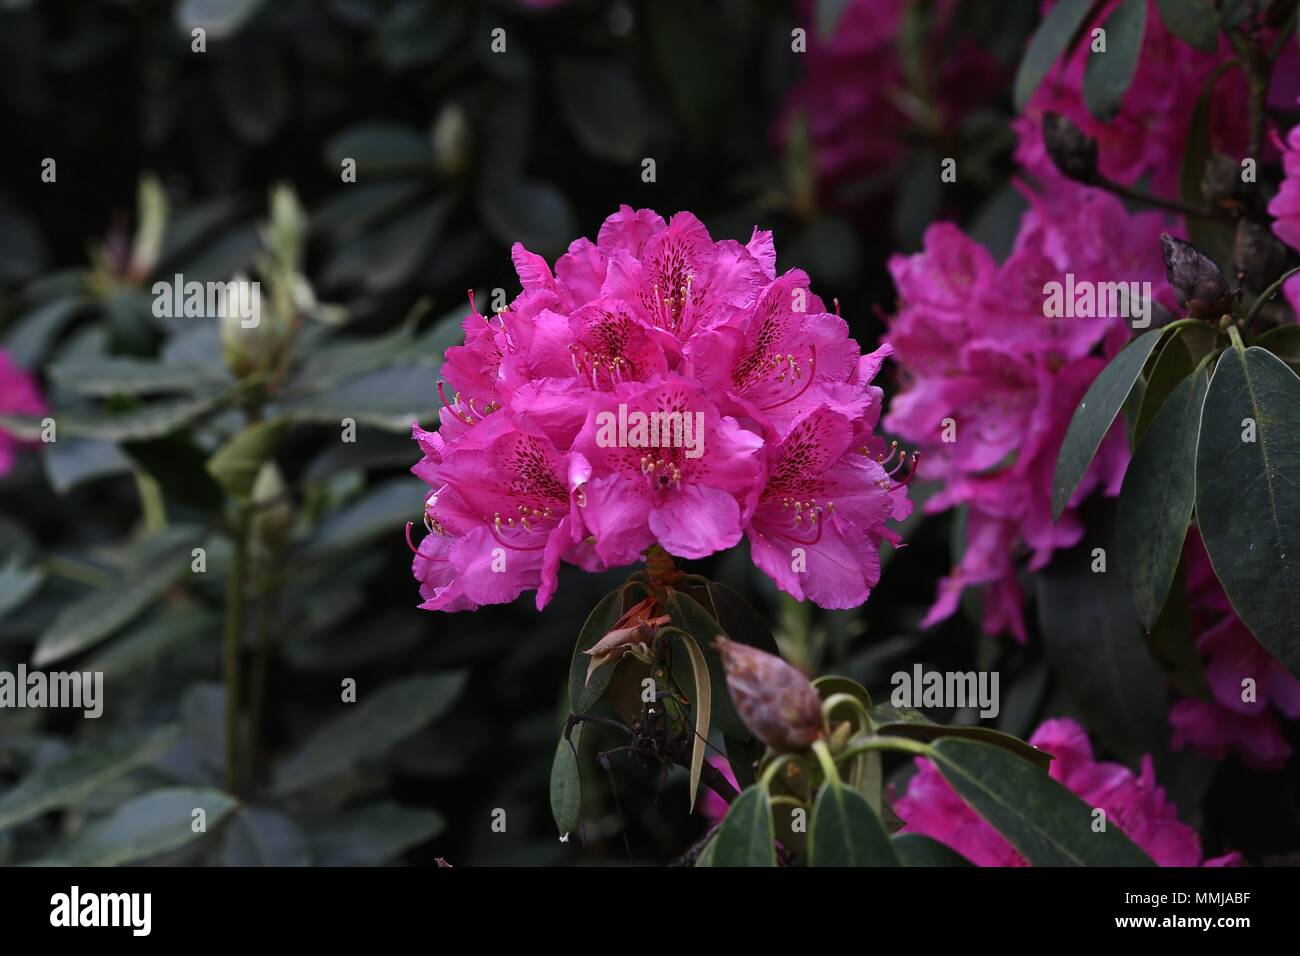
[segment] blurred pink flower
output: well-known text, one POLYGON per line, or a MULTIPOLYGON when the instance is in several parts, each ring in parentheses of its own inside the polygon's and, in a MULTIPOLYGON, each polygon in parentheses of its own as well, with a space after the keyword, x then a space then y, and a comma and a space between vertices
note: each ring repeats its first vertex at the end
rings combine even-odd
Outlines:
POLYGON ((958 120, 994 97, 1004 79, 996 60, 972 43, 954 37, 953 24, 957 0, 942 0, 931 8, 932 20, 924 40, 926 89, 914 88, 904 70, 901 33, 909 0, 852 0, 844 7, 830 36, 822 36, 811 0, 799 2, 800 23, 807 31, 806 71, 790 93, 777 126, 777 139, 788 142, 801 123, 810 144, 818 188, 831 206, 854 206, 873 181, 901 174, 910 139, 951 129, 958 120))
POLYGON ((1300 681, 1261 647, 1235 613, 1218 579, 1196 531, 1191 529, 1184 554, 1188 563, 1187 594, 1192 625, 1213 699, 1182 699, 1171 708, 1172 747, 1190 746, 1217 759, 1236 752, 1246 764, 1261 770, 1280 770, 1293 752, 1280 727, 1279 715, 1293 719, 1300 718, 1300 681), (1242 685, 1249 679, 1250 694, 1242 685))
MULTIPOLYGON (((39 414, 46 410, 34 377, 15 363, 7 352, 0 350, 0 413, 26 415, 39 414)), ((11 470, 18 451, 24 443, 0 428, 0 476, 11 470)))
MULTIPOLYGON (((1218 866, 1239 864, 1241 858, 1236 853, 1204 861, 1196 831, 1179 820, 1177 810, 1156 781, 1150 756, 1144 756, 1139 775, 1121 764, 1096 761, 1085 731, 1073 721, 1065 718, 1044 721, 1029 741, 1054 756, 1050 776, 1093 808, 1104 810, 1108 823, 1116 826, 1160 866, 1218 866)), ((921 833, 946 844, 978 866, 1028 866, 1021 854, 962 800, 928 759, 916 758, 916 771, 904 796, 894 801, 894 809, 906 823, 901 832, 921 833)))
MULTIPOLYGON (((1118 115, 1106 123, 1094 117, 1084 103, 1083 86, 1091 28, 1103 24, 1120 0, 1109 0, 1096 11, 1065 61, 1054 65, 1014 124, 1020 140, 1016 158, 1027 171, 1050 182, 1060 178, 1043 148, 1041 125, 1045 112, 1064 114, 1098 142, 1101 172, 1108 177, 1129 185, 1146 176, 1156 193, 1177 197, 1180 165, 1199 95, 1215 67, 1235 57, 1226 37, 1220 36, 1217 52, 1202 52, 1172 35, 1164 25, 1155 0, 1149 0, 1144 37, 1137 70, 1118 115)), ((1243 156, 1248 144, 1248 112, 1241 107, 1247 98, 1246 80, 1241 70, 1229 70, 1217 80, 1211 107, 1211 149, 1235 157, 1243 156)), ((1054 1, 1042 5, 1046 11, 1054 1)))
POLYGON ((680 558, 697 559, 733 546, 748 534, 758 562, 784 589, 834 608, 861 604, 879 578, 879 542, 893 537, 885 522, 907 516, 906 474, 886 473, 884 442, 872 433, 881 413, 882 391, 872 383, 889 348, 864 356, 839 315, 828 313, 799 269, 777 276, 772 235, 755 229, 747 243, 713 240, 699 219, 684 211, 666 221, 654 212, 623 207, 600 227, 596 242, 577 239, 554 265, 516 244, 511 253, 523 290, 508 307, 488 318, 474 309, 464 321, 465 344, 448 348, 438 388, 443 404, 437 431, 412 428, 423 457, 411 470, 430 486, 425 511, 426 536, 412 565, 427 609, 458 610, 511 600, 533 589, 540 609, 554 592, 559 565, 566 561, 590 571, 631 563, 654 543, 680 558), (671 433, 654 428, 656 415, 676 423, 671 433))
POLYGON ((1115 197, 1062 180, 1048 195, 1032 194, 1011 255, 1001 264, 952 224, 936 224, 927 229, 922 252, 889 261, 900 300, 896 315, 885 318, 904 386, 891 405, 885 426, 925 452, 918 475, 942 484, 925 506, 928 513, 966 506, 964 549, 955 569, 940 582, 936 601, 923 623, 926 627, 956 612, 964 588, 978 585, 984 592, 983 630, 1026 638, 1017 576, 1017 552, 1029 552, 1031 570, 1045 566, 1056 550, 1076 545, 1084 532, 1074 508, 1095 490, 1117 495, 1130 453, 1121 428, 1110 431, 1062 518, 1053 522, 1049 498, 1057 456, 1073 411, 1095 377, 1131 335, 1123 317, 1048 318, 1044 313, 1044 284, 1073 275, 1076 282, 1150 282, 1152 290, 1163 289, 1163 264, 1158 237, 1164 226, 1158 214, 1130 215, 1115 197))

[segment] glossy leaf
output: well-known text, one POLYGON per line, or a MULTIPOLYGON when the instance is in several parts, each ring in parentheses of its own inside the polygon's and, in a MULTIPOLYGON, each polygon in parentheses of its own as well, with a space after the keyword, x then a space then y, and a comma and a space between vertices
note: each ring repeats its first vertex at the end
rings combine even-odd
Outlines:
POLYGON ((1153 866, 1153 861, 1124 835, 1114 819, 1107 820, 1105 830, 1095 832, 1093 809, 1045 773, 1003 749, 968 740, 947 737, 936 742, 931 749, 935 766, 960 796, 1011 843, 1033 866, 1153 866))
POLYGON ((986 727, 945 725, 928 722, 895 722, 878 725, 875 732, 879 736, 898 736, 925 742, 951 737, 976 741, 1005 749, 1046 772, 1051 762, 1052 755, 1012 735, 986 727))
POLYGON ((1163 329, 1152 329, 1129 343, 1101 372, 1088 389, 1071 419, 1059 454, 1053 479, 1052 498, 1053 517, 1058 518, 1065 509, 1093 459, 1098 448, 1137 380, 1146 362, 1162 336, 1163 329))
POLYGON ((550 805, 553 819, 561 836, 574 832, 580 826, 582 793, 577 753, 580 745, 583 726, 579 724, 574 727, 568 741, 561 736, 558 742, 552 764, 549 786, 550 805))
POLYGON ((810 866, 899 866, 901 861, 879 817, 865 797, 850 787, 829 784, 822 787, 815 801, 809 825, 808 860, 810 866))
POLYGON ((894 848, 904 866, 915 867, 953 867, 974 866, 971 862, 959 853, 937 840, 919 833, 899 833, 892 837, 894 848))
POLYGON ((608 593, 592 610, 579 633, 570 663, 569 680, 569 705, 573 713, 585 715, 590 713, 602 695, 617 666, 617 661, 605 664, 595 670, 588 682, 587 675, 590 658, 584 652, 593 646, 612 629, 624 611, 624 593, 622 588, 608 593))
POLYGON ((712 842, 712 847, 707 865, 718 867, 767 867, 776 865, 774 828, 771 805, 766 790, 756 784, 745 789, 731 805, 712 842))
POLYGON ((1218 361, 1205 402, 1196 461, 1196 509, 1198 525, 1211 562, 1238 615, 1262 645, 1295 675, 1300 676, 1300 483, 1300 379, 1279 358, 1259 347, 1227 349, 1218 361))
POLYGON ((1083 91, 1086 105, 1091 113, 1104 122, 1109 122, 1120 110, 1123 100, 1136 72, 1146 26, 1147 0, 1123 0, 1105 21, 1106 49, 1104 53, 1090 51, 1086 65, 1083 91))
POLYGON ((105 818, 90 823, 53 851, 41 862, 69 866, 116 866, 153 858, 178 849, 201 837, 193 828, 195 810, 204 810, 206 833, 213 833, 238 805, 235 799, 217 790, 193 788, 169 788, 156 790, 128 801, 105 818))
POLYGON ((1139 445, 1126 472, 1117 510, 1116 539, 1117 561, 1128 579, 1135 609, 1145 630, 1151 631, 1164 607, 1181 555, 1195 497, 1196 446, 1209 378, 1204 371, 1181 381, 1156 415, 1143 443, 1139 445))
POLYGON ((1162 20, 1171 33, 1194 47, 1205 52, 1214 52, 1218 46, 1218 15, 1213 0, 1157 0, 1157 6, 1162 20))
POLYGON ((1062 0, 1050 8, 1031 40, 1018 69, 1014 85, 1014 100, 1016 112, 1022 112, 1044 78, 1071 45, 1095 4, 1093 0, 1062 0))
POLYGON ((1178 384, 1191 375, 1195 367, 1192 357, 1181 335, 1175 333, 1170 335, 1155 359, 1145 386, 1133 429, 1133 448, 1142 441, 1157 413, 1178 384))

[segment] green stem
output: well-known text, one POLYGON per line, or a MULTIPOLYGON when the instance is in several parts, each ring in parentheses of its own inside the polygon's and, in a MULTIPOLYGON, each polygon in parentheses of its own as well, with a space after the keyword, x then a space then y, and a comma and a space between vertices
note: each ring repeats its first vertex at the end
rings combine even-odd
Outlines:
POLYGON ((1293 276, 1300 272, 1300 266, 1289 270, 1264 290, 1253 302, 1242 323, 1243 328, 1249 328, 1251 323, 1268 301, 1280 291, 1285 282, 1293 276))
POLYGON ((240 771, 239 723, 241 684, 240 664, 243 624, 243 590, 248 558, 251 512, 244 503, 237 505, 233 559, 227 586, 225 626, 223 653, 223 678, 225 689, 225 779, 227 792, 238 796, 242 783, 240 771))
POLYGON ((114 577, 95 566, 62 557, 51 555, 42 562, 42 567, 45 573, 101 589, 111 586, 114 582, 114 577))
POLYGON ((153 534, 163 531, 167 525, 167 516, 161 486, 154 477, 143 470, 135 469, 134 476, 141 505, 146 529, 153 534))
POLYGON ((1245 346, 1238 328, 1234 325, 1228 327, 1228 333, 1232 346, 1240 353, 1244 354, 1245 350, 1245 346))
POLYGON ((886 736, 882 737, 874 737, 859 741, 846 749, 836 758, 837 762, 845 762, 865 752, 894 750, 921 756, 930 756, 931 748, 927 744, 901 737, 886 736))
POLYGON ((278 616, 280 590, 276 590, 263 599, 260 611, 255 655, 250 683, 248 772, 247 776, 250 781, 255 778, 255 767, 259 750, 259 741, 264 709, 265 693, 272 641, 273 624, 278 616))
POLYGON ((842 783, 834 760, 824 740, 816 740, 813 745, 813 752, 821 767, 825 779, 825 783, 836 788, 842 787, 842 783))

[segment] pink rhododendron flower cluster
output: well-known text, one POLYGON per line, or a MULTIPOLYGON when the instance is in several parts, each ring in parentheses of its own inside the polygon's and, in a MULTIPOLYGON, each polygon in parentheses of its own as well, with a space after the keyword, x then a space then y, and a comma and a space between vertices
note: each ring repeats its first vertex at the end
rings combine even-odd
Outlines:
POLYGON ((889 319, 888 339, 902 368, 905 389, 892 402, 886 426, 925 451, 919 476, 943 482, 941 490, 925 503, 928 512, 966 505, 965 551, 954 571, 940 583, 937 599, 923 623, 928 626, 955 612, 964 587, 984 588, 984 629, 990 633, 1010 632, 1025 641, 1021 588, 1016 575, 1017 551, 1029 551, 1033 570, 1044 566, 1056 550, 1077 544, 1085 530, 1072 507, 1099 488, 1109 495, 1118 494, 1130 452, 1121 429, 1114 429, 1104 441, 1067 510, 1053 523, 1050 496, 1057 455, 1074 408, 1107 360, 1095 352, 1114 355, 1131 334, 1124 318, 1047 318, 1044 313, 1044 285, 1073 274, 1075 282, 1146 281, 1163 288, 1163 266, 1158 238, 1163 226, 1159 214, 1129 215, 1116 197, 1064 181, 1047 196, 1032 196, 1012 253, 1001 265, 984 248, 950 224, 931 225, 920 254, 894 257, 889 264, 899 295, 898 313, 889 319))
MULTIPOLYGON (((1090 29, 1103 24, 1120 0, 1110 0, 1098 9, 1071 54, 1049 72, 1014 125, 1019 135, 1018 162, 1032 174, 1053 181, 1059 177, 1044 149, 1041 132, 1044 113, 1055 112, 1067 117, 1098 142, 1101 174, 1128 185, 1146 176, 1155 192, 1168 196, 1177 196, 1179 171, 1198 97, 1216 67, 1235 56, 1226 38, 1221 36, 1217 52, 1200 51, 1168 32, 1154 0, 1149 0, 1143 43, 1136 74, 1126 93, 1120 113, 1106 123, 1093 116, 1084 102, 1083 79, 1090 52, 1090 29)), ((1210 117, 1211 149, 1235 157, 1245 154, 1249 138, 1246 81, 1241 70, 1230 70, 1216 82, 1210 117)))
MULTIPOLYGON (((1196 831, 1179 820, 1177 810, 1156 782, 1151 757, 1144 756, 1139 775, 1121 764, 1095 761, 1088 735, 1074 721, 1062 718, 1044 721, 1029 742, 1053 755, 1050 776, 1094 808, 1105 810, 1107 819, 1161 866, 1212 866, 1237 865, 1241 858, 1235 853, 1205 861, 1196 831)), ((920 833, 942 842, 978 866, 1024 866, 1028 863, 1001 835, 962 800, 927 758, 916 758, 917 772, 909 782, 906 794, 894 802, 894 810, 906 821, 902 831, 920 833)))
POLYGON ((1217 759, 1235 751, 1246 764, 1265 770, 1276 770, 1284 766, 1292 751, 1279 724, 1279 714, 1293 719, 1300 718, 1300 682, 1257 642, 1235 613, 1215 574, 1197 533, 1192 529, 1184 553, 1188 563, 1187 592, 1190 617, 1212 696, 1212 700, 1188 699, 1177 701, 1170 713, 1174 747, 1190 746, 1217 759))
POLYGON ((996 61, 970 43, 949 43, 955 0, 944 0, 932 7, 933 22, 926 39, 943 53, 934 57, 937 74, 932 80, 938 102, 926 103, 908 85, 901 53, 901 35, 908 0, 851 0, 840 14, 832 34, 824 37, 816 24, 813 2, 798 5, 807 31, 806 72, 791 91, 778 127, 778 137, 788 139, 796 122, 805 123, 819 187, 832 197, 842 192, 841 200, 860 190, 864 182, 900 165, 907 154, 909 135, 918 127, 945 128, 992 97, 1001 79, 996 61), (932 107, 934 115, 920 115, 932 107))
POLYGON ((655 543, 680 558, 699 559, 748 538, 754 562, 788 593, 839 609, 861 604, 879 578, 879 542, 892 536, 885 522, 907 516, 911 507, 902 483, 887 470, 882 440, 872 433, 881 411, 882 390, 871 384, 890 348, 863 355, 841 317, 828 311, 798 269, 777 276, 771 234, 755 230, 749 242, 714 241, 698 218, 683 211, 666 223, 656 212, 625 207, 604 222, 595 242, 579 238, 553 266, 516 244, 512 254, 523 292, 493 317, 473 312, 464 321, 465 343, 447 351, 440 429, 413 429, 425 457, 412 471, 427 482, 426 535, 413 562, 426 609, 459 610, 510 600, 534 588, 539 609, 551 598, 562 560, 592 571, 631 563, 655 543))
MULTIPOLYGON (((0 413, 13 414, 38 414, 44 411, 45 407, 33 377, 15 363, 7 352, 0 350, 0 413)), ((21 442, 0 428, 0 475, 8 473, 11 469, 21 442)))

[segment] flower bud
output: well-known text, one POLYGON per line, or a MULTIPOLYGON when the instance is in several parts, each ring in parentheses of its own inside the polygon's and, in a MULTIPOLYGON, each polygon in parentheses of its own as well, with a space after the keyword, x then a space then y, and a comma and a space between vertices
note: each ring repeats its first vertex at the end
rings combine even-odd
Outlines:
POLYGON ((1161 238, 1164 254, 1167 278, 1180 303, 1184 305, 1192 316, 1204 319, 1215 319, 1229 309, 1231 298, 1227 284, 1217 264, 1194 246, 1164 233, 1161 238))
POLYGON ((804 675, 781 658, 718 635, 714 645, 720 652, 729 691, 741 719, 760 741, 776 752, 804 752, 822 735, 825 731, 819 694, 804 675))
POLYGON ((1054 165, 1065 175, 1071 179, 1083 182, 1090 182, 1096 177, 1098 166, 1098 146, 1096 140, 1085 135, 1081 129, 1069 119, 1057 113, 1047 112, 1043 119, 1043 136, 1045 148, 1054 165))

